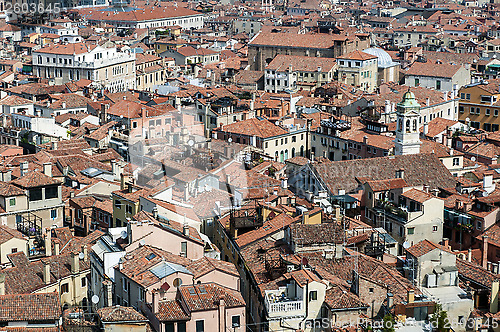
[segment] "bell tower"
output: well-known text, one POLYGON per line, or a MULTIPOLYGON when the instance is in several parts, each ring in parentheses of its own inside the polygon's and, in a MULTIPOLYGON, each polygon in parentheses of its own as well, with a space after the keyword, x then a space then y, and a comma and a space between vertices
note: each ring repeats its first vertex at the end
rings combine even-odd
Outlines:
POLYGON ((395 155, 401 155, 416 154, 420 153, 419 121, 420 117, 420 106, 416 100, 414 95, 409 89, 403 96, 402 101, 397 104, 397 125, 395 145, 395 155))

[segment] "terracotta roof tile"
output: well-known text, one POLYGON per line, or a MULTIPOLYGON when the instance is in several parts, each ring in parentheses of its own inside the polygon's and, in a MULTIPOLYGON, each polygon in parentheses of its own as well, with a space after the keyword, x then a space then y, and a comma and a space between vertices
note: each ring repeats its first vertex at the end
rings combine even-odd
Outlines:
POLYGON ((54 321, 59 319, 62 315, 61 306, 58 292, 54 292, 52 293, 24 294, 0 295, 0 322, 38 321, 54 321))

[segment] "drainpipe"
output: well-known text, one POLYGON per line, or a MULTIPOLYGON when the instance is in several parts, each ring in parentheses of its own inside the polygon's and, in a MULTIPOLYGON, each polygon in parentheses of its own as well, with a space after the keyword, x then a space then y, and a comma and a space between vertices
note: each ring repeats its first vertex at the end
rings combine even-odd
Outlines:
POLYGON ((307 320, 308 316, 308 306, 309 298, 308 285, 309 281, 310 280, 306 279, 306 284, 305 301, 306 301, 305 305, 306 313, 304 318, 301 322, 299 326, 301 326, 304 321, 307 320))

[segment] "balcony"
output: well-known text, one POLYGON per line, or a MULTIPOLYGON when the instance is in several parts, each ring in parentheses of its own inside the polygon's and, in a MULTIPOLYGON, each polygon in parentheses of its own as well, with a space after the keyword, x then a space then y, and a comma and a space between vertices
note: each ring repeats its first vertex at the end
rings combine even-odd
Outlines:
POLYGON ((398 220, 404 223, 406 223, 408 219, 408 212, 399 207, 392 202, 389 201, 377 200, 375 210, 378 212, 385 212, 385 215, 390 218, 398 220))
POLYGON ((267 311, 269 317, 286 316, 305 316, 303 302, 301 299, 296 299, 288 298, 285 294, 286 292, 284 287, 281 287, 280 290, 276 290, 266 291, 265 304, 267 311))

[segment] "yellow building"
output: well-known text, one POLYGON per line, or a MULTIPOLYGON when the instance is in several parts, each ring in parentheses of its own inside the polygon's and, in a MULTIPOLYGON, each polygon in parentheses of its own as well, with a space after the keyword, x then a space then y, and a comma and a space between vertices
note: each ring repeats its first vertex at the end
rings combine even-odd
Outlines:
POLYGON ((353 86, 367 92, 373 92, 377 87, 378 64, 378 60, 377 56, 362 52, 358 50, 337 58, 338 68, 338 80, 345 84, 353 86))
POLYGON ((489 80, 478 83, 467 85, 460 89, 459 95, 460 99, 458 117, 459 115, 459 121, 468 124, 473 128, 480 129, 487 131, 498 131, 500 123, 499 115, 500 109, 499 96, 500 98, 500 80, 489 80))

